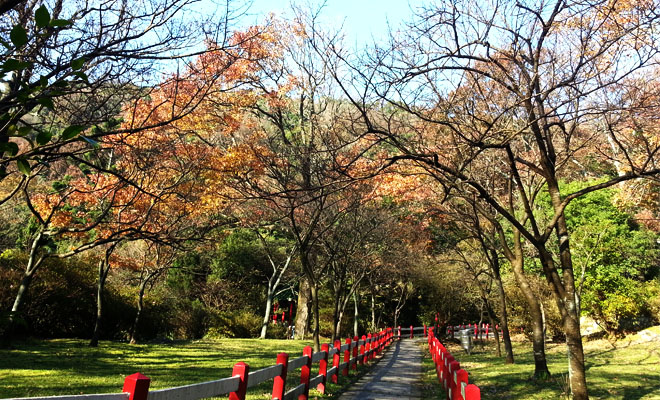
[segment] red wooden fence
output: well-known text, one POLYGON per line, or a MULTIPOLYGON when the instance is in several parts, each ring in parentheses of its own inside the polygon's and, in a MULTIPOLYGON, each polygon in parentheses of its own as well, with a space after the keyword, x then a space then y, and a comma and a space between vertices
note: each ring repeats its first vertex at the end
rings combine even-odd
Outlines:
POLYGON ((475 384, 468 384, 468 372, 460 368, 460 364, 449 352, 435 336, 432 328, 428 331, 428 339, 429 351, 435 364, 437 376, 443 387, 446 392, 447 399, 458 400, 481 400, 480 390, 475 384))
POLYGON ((343 346, 340 341, 336 341, 332 349, 328 344, 323 344, 319 352, 313 353, 311 346, 305 347, 302 356, 290 361, 287 353, 277 354, 276 364, 250 373, 249 364, 240 361, 234 365, 231 377, 218 380, 158 390, 149 391, 150 378, 138 373, 125 377, 123 393, 22 398, 13 400, 153 400, 175 400, 184 399, 191 400, 229 395, 229 400, 245 400, 247 389, 273 379, 272 399, 285 400, 307 400, 310 387, 314 387, 324 394, 328 377, 336 384, 339 380, 339 376, 348 376, 351 369, 356 369, 358 364, 365 364, 383 351, 394 339, 394 333, 391 327, 377 333, 361 337, 348 338, 343 346), (299 385, 286 391, 286 373, 301 368, 301 377, 299 385), (318 374, 312 377, 311 372, 313 363, 319 363, 318 374), (332 367, 328 369, 329 360, 332 360, 332 367), (343 352, 345 362, 340 361, 343 352))

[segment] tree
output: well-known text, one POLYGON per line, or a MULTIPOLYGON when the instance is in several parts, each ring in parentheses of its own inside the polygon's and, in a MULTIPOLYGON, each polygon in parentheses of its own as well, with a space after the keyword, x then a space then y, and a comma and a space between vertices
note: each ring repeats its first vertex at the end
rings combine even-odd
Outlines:
MULTIPOLYGON (((340 216, 331 228, 326 232, 321 240, 322 253, 324 261, 328 266, 328 272, 333 294, 333 340, 341 337, 342 324, 349 301, 353 298, 357 307, 357 294, 368 277, 384 264, 387 260, 382 257, 386 254, 385 248, 401 237, 397 231, 401 226, 391 208, 379 202, 379 198, 373 196, 373 182, 361 182, 351 187, 351 191, 342 193, 343 201, 334 205, 342 209, 340 216)), ((404 269, 405 265, 397 266, 404 269)))
MULTIPOLYGON (((615 204, 622 194, 622 190, 617 188, 610 188, 588 194, 574 201, 566 210, 567 223, 572 233, 574 262, 576 267, 576 290, 580 293, 578 309, 583 310, 600 323, 611 336, 615 337, 634 326, 636 317, 643 313, 647 305, 647 296, 642 294, 651 291, 651 281, 656 274, 654 264, 658 254, 655 248, 656 236, 639 225, 625 209, 631 206, 618 200, 618 208, 615 204)), ((561 186, 573 191, 594 183, 588 182, 563 183, 561 186)), ((540 199, 539 206, 546 210, 549 206, 549 199, 544 196, 540 199)))
POLYGON ((97 347, 100 335, 103 311, 103 291, 110 269, 110 260, 111 256, 119 242, 116 242, 106 246, 103 257, 99 260, 98 269, 97 294, 96 293, 97 305, 96 316, 93 333, 89 343, 89 347, 97 347))
MULTIPOLYGON (((363 143, 350 141, 349 128, 343 123, 344 103, 335 99, 327 71, 310 50, 311 38, 299 22, 273 23, 268 31, 272 41, 271 57, 261 63, 254 80, 250 82, 253 86, 251 96, 257 100, 246 104, 253 112, 260 131, 242 139, 262 169, 259 174, 246 174, 238 181, 243 183, 238 190, 243 198, 262 198, 279 215, 289 234, 294 238, 304 278, 299 292, 303 297, 309 286, 314 322, 313 335, 316 349, 320 348, 318 291, 325 269, 320 259, 320 241, 326 231, 336 224, 344 211, 339 205, 342 201, 342 191, 347 190, 354 182, 343 172, 352 167, 363 149, 363 143)), ((299 297, 298 317, 303 318, 306 299, 299 297)), ((298 333, 304 333, 306 320, 296 324, 298 333)))
MULTIPOLYGON (((101 126, 118 117, 122 107, 129 107, 157 89, 161 74, 173 63, 186 63, 199 49, 200 42, 206 39, 213 42, 216 49, 229 49, 229 26, 235 13, 228 4, 227 13, 214 21, 215 13, 205 13, 207 18, 180 18, 184 13, 194 13, 194 0, 133 2, 129 4, 123 1, 95 2, 73 5, 61 0, 27 2, 7 2, 2 9, 3 17, 0 29, 4 51, 0 61, 3 74, 3 89, 0 98, 0 158, 0 175, 3 179, 9 174, 26 173, 38 165, 47 165, 57 159, 87 152, 98 141, 110 132, 101 126)), ((195 101, 169 115, 169 121, 180 119, 196 107, 195 101)), ((154 126, 141 124, 121 129, 135 133, 154 126)))
MULTIPOLYGON (((585 194, 623 181, 656 174, 655 160, 657 145, 634 149, 640 156, 624 159, 628 172, 572 193, 562 193, 558 181, 582 150, 606 141, 595 125, 619 112, 608 107, 616 96, 613 86, 622 81, 648 81, 659 52, 654 27, 659 17, 650 3, 623 3, 612 8, 609 2, 570 3, 560 0, 551 3, 533 4, 499 1, 474 6, 468 2, 444 2, 422 10, 418 21, 409 27, 409 35, 393 42, 392 48, 371 52, 370 68, 345 64, 344 70, 352 67, 353 85, 343 84, 346 94, 360 111, 367 134, 376 135, 400 151, 391 161, 410 160, 424 166, 450 190, 458 182, 489 204, 534 246, 560 311, 568 349, 571 392, 575 399, 588 399, 571 251, 565 209, 571 201, 585 194), (514 191, 523 207, 523 219, 511 213, 495 191, 485 184, 476 163, 487 158, 504 161, 506 173, 513 178, 514 191), (552 201, 553 217, 541 226, 530 204, 530 194, 520 180, 521 174, 533 174, 539 178, 552 201), (387 103, 394 111, 381 115, 387 110, 378 99, 387 103), (558 248, 558 260, 552 257, 553 248, 558 248)), ((615 147, 624 155, 634 150, 620 140, 615 147)), ((599 148, 607 160, 620 159, 606 149, 599 148)), ((634 109, 636 104, 627 103, 624 108, 634 109)))
MULTIPOLYGON (((2 43, 7 50, 3 56, 3 66, 7 79, 0 103, 0 115, 3 122, 0 132, 1 176, 3 180, 10 174, 25 174, 25 178, 15 181, 16 186, 2 201, 6 201, 22 191, 28 206, 41 227, 32 241, 31 254, 12 312, 16 312, 32 277, 45 258, 54 255, 38 255, 44 245, 54 246, 52 238, 60 234, 81 234, 93 231, 113 207, 97 203, 97 221, 76 221, 77 227, 64 227, 60 207, 75 195, 89 195, 89 186, 99 185, 106 193, 109 186, 139 189, 139 183, 113 169, 113 150, 106 151, 107 163, 90 161, 89 157, 100 159, 98 141, 118 132, 127 135, 163 125, 187 115, 197 106, 205 88, 198 88, 192 101, 167 114, 167 118, 151 124, 144 120, 121 126, 116 119, 124 106, 131 110, 130 101, 137 110, 144 96, 162 89, 157 85, 154 92, 144 88, 156 83, 159 60, 186 60, 197 45, 189 34, 204 26, 179 20, 176 15, 190 6, 190 2, 151 2, 128 5, 122 2, 88 3, 85 8, 69 7, 60 0, 52 4, 24 3, 14 5, 14 10, 6 9, 2 43), (34 204, 30 196, 30 185, 37 175, 54 176, 51 165, 61 165, 65 171, 67 162, 62 159, 83 165, 75 183, 86 183, 84 177, 91 169, 101 172, 91 176, 93 183, 80 190, 63 183, 52 194, 41 193, 42 205, 34 204), (49 197, 59 198, 48 205, 49 197), (14 161, 17 169, 7 169, 14 161), (85 136, 77 137, 88 128, 85 136), (98 19, 101 13, 107 20, 98 19), (99 177, 107 181, 100 184, 99 177)), ((57 255, 67 257, 95 246, 115 240, 107 237, 81 244, 74 249, 57 255)), ((214 50, 228 49, 227 37, 215 36, 214 50)), ((225 58, 230 66, 237 60, 236 55, 225 58)), ((227 27, 230 15, 226 15, 223 26, 227 27)))
POLYGON ((135 269, 136 260, 139 264, 138 293, 136 304, 137 311, 130 329, 129 344, 137 344, 139 324, 144 311, 144 298, 147 290, 152 288, 159 277, 163 275, 172 265, 176 253, 170 246, 166 246, 151 242, 143 241, 135 241, 130 244, 132 248, 126 259, 120 259, 120 263, 121 261, 135 269), (135 253, 142 253, 139 259, 135 256, 135 253))
POLYGON ((256 233, 265 252, 272 271, 267 281, 265 309, 260 335, 262 339, 266 338, 268 326, 271 320, 271 313, 273 302, 281 286, 284 282, 285 275, 289 269, 297 252, 297 244, 291 244, 290 238, 277 238, 278 232, 270 232, 267 237, 257 229, 256 233))
MULTIPOLYGON (((490 304, 488 295, 491 290, 492 284, 495 283, 499 300, 500 321, 505 347, 507 363, 514 363, 514 358, 508 325, 508 317, 506 301, 506 295, 502 281, 499 248, 503 246, 509 246, 506 242, 501 244, 496 230, 490 222, 482 217, 479 211, 485 209, 476 204, 476 199, 457 196, 450 202, 453 222, 467 232, 461 243, 455 244, 451 250, 458 254, 460 263, 464 264, 473 277, 479 288, 482 299, 492 326, 494 326, 495 313, 490 304), (481 257, 468 255, 480 252, 481 257), (488 279, 479 278, 484 274, 488 279), (460 249, 467 246, 467 250, 460 249), (486 268, 479 266, 485 264, 486 268)), ((543 351, 543 362, 537 364, 534 376, 541 377, 548 372, 543 351)), ((499 331, 494 330, 498 351, 498 355, 500 355, 499 331)), ((535 359, 540 357, 539 351, 534 351, 535 359)))

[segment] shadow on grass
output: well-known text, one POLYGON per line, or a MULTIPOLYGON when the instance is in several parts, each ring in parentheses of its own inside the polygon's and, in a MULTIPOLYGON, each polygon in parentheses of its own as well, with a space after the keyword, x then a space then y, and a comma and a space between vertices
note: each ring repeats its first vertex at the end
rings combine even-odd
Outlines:
MULTIPOLYGON (((178 386, 230 377, 233 364, 239 361, 247 362, 253 371, 274 364, 278 353, 284 351, 289 353, 292 359, 299 356, 307 342, 271 340, 235 340, 188 342, 172 344, 151 344, 129 345, 124 343, 104 342, 97 348, 89 348, 83 340, 55 340, 16 343, 12 350, 0 350, 0 398, 13 397, 88 393, 120 392, 125 376, 139 371, 152 379, 151 387, 155 389, 178 386)), ((295 372, 290 377, 295 380, 295 372)))

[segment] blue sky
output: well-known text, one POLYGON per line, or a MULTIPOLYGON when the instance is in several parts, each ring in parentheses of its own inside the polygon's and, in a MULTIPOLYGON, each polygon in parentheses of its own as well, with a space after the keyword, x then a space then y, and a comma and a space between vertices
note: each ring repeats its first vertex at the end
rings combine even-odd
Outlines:
MULTIPOLYGON (((376 40, 386 38, 389 23, 395 31, 402 22, 410 20, 413 14, 411 7, 429 2, 420 0, 327 0, 321 14, 323 23, 335 28, 343 25, 348 45, 354 44, 361 47, 371 42, 373 36, 376 40)), ((254 0, 249 12, 253 20, 258 19, 260 15, 266 15, 270 12, 283 16, 290 12, 291 0, 254 0)), ((322 1, 309 1, 313 7, 322 4, 322 1)), ((296 2, 301 5, 307 4, 303 2, 296 2)))

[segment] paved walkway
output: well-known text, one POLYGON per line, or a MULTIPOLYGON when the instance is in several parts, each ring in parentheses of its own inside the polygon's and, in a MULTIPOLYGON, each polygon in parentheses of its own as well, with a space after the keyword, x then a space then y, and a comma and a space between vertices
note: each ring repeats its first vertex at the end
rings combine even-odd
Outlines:
POLYGON ((421 351, 415 339, 405 339, 391 345, 378 363, 346 392, 340 396, 338 400, 391 400, 420 399, 419 383, 421 378, 421 362, 422 358, 421 351))

